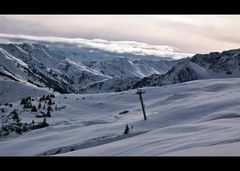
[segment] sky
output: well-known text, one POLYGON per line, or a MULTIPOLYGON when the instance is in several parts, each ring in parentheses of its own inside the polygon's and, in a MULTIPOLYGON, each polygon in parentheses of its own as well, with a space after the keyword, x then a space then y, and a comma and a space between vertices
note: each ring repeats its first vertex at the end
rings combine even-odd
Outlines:
POLYGON ((102 39, 113 41, 136 41, 156 45, 165 45, 175 47, 186 53, 207 53, 215 51, 224 51, 224 50, 240 48, 240 15, 0 15, 0 33, 11 34, 19 34, 37 36, 49 36, 69 38, 102 39))

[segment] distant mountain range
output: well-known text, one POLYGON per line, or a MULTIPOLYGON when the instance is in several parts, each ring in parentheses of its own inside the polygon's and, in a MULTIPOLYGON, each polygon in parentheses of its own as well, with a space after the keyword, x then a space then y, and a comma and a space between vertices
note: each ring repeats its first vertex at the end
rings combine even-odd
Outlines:
POLYGON ((144 78, 140 80, 133 84, 130 88, 135 88, 147 86, 160 86, 178 83, 194 80, 204 79, 219 78, 236 78, 240 77, 240 49, 231 50, 225 51, 221 53, 217 52, 206 54, 196 54, 191 58, 187 58, 180 61, 174 66, 165 74, 155 74, 144 78))
POLYGON ((169 58, 165 55, 169 53, 176 54, 174 48, 163 46, 151 46, 143 43, 122 41, 118 42, 100 40, 70 39, 65 40, 55 38, 51 41, 45 38, 40 40, 35 37, 18 37, 4 36, 0 34, 0 80, 13 80, 19 82, 26 82, 41 87, 49 88, 62 93, 92 93, 121 91, 148 86, 161 86, 194 80, 203 79, 236 77, 240 77, 240 50, 238 49, 225 51, 221 53, 217 52, 206 54, 197 54, 191 57, 174 60, 170 54, 169 58), (166 53, 161 58, 158 54, 164 54, 164 49, 166 53))
POLYGON ((15 81, 26 82, 42 87, 46 87, 54 89, 56 91, 63 93, 82 93, 84 89, 99 82, 103 82, 107 81, 116 84, 114 80, 121 80, 123 81, 129 79, 137 80, 141 78, 155 74, 161 74, 167 72, 176 62, 172 60, 163 60, 160 58, 154 57, 156 61, 143 59, 133 60, 137 59, 137 55, 132 55, 127 58, 126 56, 129 55, 103 51, 97 49, 93 53, 93 49, 77 47, 73 48, 70 46, 56 45, 57 46, 47 44, 31 43, 16 43, 0 43, 0 73, 1 77, 7 78, 15 81))

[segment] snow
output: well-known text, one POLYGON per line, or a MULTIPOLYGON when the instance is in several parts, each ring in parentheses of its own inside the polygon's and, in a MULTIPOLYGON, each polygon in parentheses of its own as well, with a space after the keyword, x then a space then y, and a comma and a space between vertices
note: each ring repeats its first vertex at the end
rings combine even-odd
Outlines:
POLYGON ((15 57, 6 52, 4 49, 0 48, 1 56, 3 56, 7 58, 8 59, 20 64, 21 65, 27 68, 28 67, 27 64, 15 57))
POLYGON ((29 96, 33 97, 37 97, 42 95, 44 94, 48 94, 51 92, 45 88, 39 88, 29 83, 22 83, 10 80, 0 80, 0 104, 2 104, 19 101, 21 98, 29 96))
MULTIPOLYGON (((193 81, 160 87, 149 87, 143 88, 146 93, 142 96, 146 107, 147 121, 143 121, 143 116, 139 99, 134 90, 115 93, 83 94, 67 94, 57 95, 54 101, 59 106, 65 106, 67 107, 59 111, 54 111, 52 117, 46 120, 50 123, 49 127, 31 131, 15 137, 9 137, 1 139, 0 144, 0 155, 4 156, 13 155, 27 156, 40 155, 55 155, 78 156, 131 156, 142 155, 140 156, 179 155, 240 155, 239 144, 240 140, 239 125, 240 117, 239 108, 240 98, 239 78, 212 79, 193 81), (130 126, 130 134, 123 135, 126 124, 130 126), (126 110, 130 112, 123 115, 118 114, 126 110)), ((37 118, 31 112, 23 112, 19 115, 26 121, 37 118)), ((13 104, 20 110, 19 101, 13 104)))
POLYGON ((166 61, 150 61, 144 60, 132 61, 126 58, 120 58, 118 59, 109 60, 105 61, 102 61, 95 63, 92 67, 100 71, 104 72, 104 74, 114 77, 120 77, 124 78, 131 77, 137 77, 141 78, 152 75, 153 74, 161 74, 165 73, 171 69, 171 68, 176 62, 170 61, 172 62, 166 61))
POLYGON ((0 63, 0 67, 2 68, 4 67, 6 71, 11 72, 9 73, 13 73, 18 76, 25 77, 26 73, 24 71, 25 68, 28 68, 27 64, 15 57, 10 54, 1 48, 0 49, 0 56, 1 60, 0 63))
POLYGON ((192 149, 182 150, 178 151, 174 153, 169 153, 165 156, 173 156, 171 155, 178 156, 196 156, 196 154, 199 156, 239 156, 239 147, 240 143, 239 142, 235 143, 234 142, 232 143, 220 145, 218 145, 207 147, 201 147, 192 149))

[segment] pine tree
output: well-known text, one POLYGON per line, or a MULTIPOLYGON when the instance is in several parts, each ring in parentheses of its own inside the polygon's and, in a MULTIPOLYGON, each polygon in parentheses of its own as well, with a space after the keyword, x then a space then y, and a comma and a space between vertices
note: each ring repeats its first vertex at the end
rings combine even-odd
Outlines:
POLYGON ((57 109, 57 104, 55 107, 55 111, 57 111, 58 107, 57 109))
POLYGON ((46 127, 50 125, 46 122, 46 118, 44 116, 44 119, 42 123, 42 127, 46 127))
POLYGON ((26 99, 24 98, 22 98, 20 104, 23 105, 21 104, 26 104, 26 99))
POLYGON ((48 94, 45 99, 48 100, 50 100, 50 96, 48 94))
POLYGON ((41 109, 41 103, 39 103, 38 108, 39 109, 41 109))
POLYGON ((50 106, 48 106, 47 110, 49 111, 53 111, 52 107, 50 106))
POLYGON ((50 110, 48 110, 46 115, 47 117, 51 117, 51 113, 50 110))
POLYGON ((37 112, 37 109, 35 105, 33 105, 31 111, 33 112, 37 112))
POLYGON ((128 124, 126 124, 126 128, 125 129, 124 134, 128 134, 129 133, 129 129, 128 124))
POLYGON ((46 118, 44 116, 43 123, 46 124, 46 118))
POLYGON ((23 107, 24 108, 32 108, 32 104, 31 101, 27 100, 26 101, 23 107))

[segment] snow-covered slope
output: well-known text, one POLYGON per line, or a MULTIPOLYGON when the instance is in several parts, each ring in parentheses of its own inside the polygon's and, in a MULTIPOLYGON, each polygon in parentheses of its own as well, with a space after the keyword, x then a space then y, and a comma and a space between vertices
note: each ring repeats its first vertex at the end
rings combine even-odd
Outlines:
POLYGON ((89 64, 90 67, 95 69, 105 74, 115 78, 118 77, 124 78, 131 77, 136 77, 141 78, 149 76, 153 74, 161 74, 165 73, 171 69, 177 62, 178 61, 160 61, 142 60, 132 61, 126 58, 120 58, 116 59, 103 61, 101 61, 94 63, 89 64))
POLYGON ((19 101, 21 98, 29 96, 36 97, 38 97, 44 94, 48 94, 52 91, 50 91, 46 88, 39 88, 29 83, 25 82, 26 83, 20 82, 18 82, 10 80, 0 80, 0 104, 2 104, 19 101))
MULTIPOLYGON (((182 150, 189 150, 188 154, 195 155, 204 154, 204 151, 199 152, 199 149, 206 149, 205 154, 220 155, 240 155, 239 146, 239 116, 240 90, 239 86, 240 82, 240 78, 230 78, 228 79, 212 79, 192 81, 159 87, 144 88, 146 93, 143 96, 147 114, 147 121, 143 120, 140 102, 134 90, 115 93, 85 94, 77 95, 78 94, 57 95, 54 101, 58 106, 67 106, 63 110, 52 112, 52 117, 46 120, 50 123, 49 127, 31 131, 15 137, 8 137, 0 140, 0 155, 52 155, 56 154, 65 155, 120 155, 124 156, 129 155, 180 155, 182 150), (126 135, 122 135, 127 123, 130 129, 130 133, 126 135), (228 150, 233 148, 236 150, 233 154, 228 150), (222 151, 215 151, 221 147, 222 151), (123 114, 123 111, 128 111, 123 114)), ((14 103, 12 109, 17 108, 20 112, 20 117, 25 121, 30 121, 36 119, 34 113, 28 112, 21 112, 21 107, 18 102, 14 103)), ((6 112, 1 115, 8 114, 6 112)))
POLYGON ((132 85, 131 84, 131 88, 137 88, 147 86, 160 86, 178 83, 185 82, 193 80, 204 79, 210 78, 209 74, 206 69, 205 69, 194 63, 190 61, 182 61, 184 62, 180 62, 174 66, 165 74, 160 74, 162 75, 156 74, 154 74, 149 77, 146 77, 138 81, 132 85))
POLYGON ((136 77, 131 77, 121 78, 117 77, 115 78, 109 79, 97 82, 92 84, 87 87, 84 88, 80 90, 80 93, 85 93, 89 94, 94 93, 114 92, 118 92, 130 89, 131 87, 129 86, 135 83, 135 82, 140 80, 140 78, 136 77))
MULTIPOLYGON (((211 155, 215 156, 220 155, 227 155, 231 156, 236 155, 240 156, 239 144, 240 139, 239 126, 240 116, 238 104, 240 102, 238 90, 239 79, 224 79, 218 80, 197 81, 159 88, 159 94, 155 88, 155 90, 159 95, 159 102, 152 104, 147 100, 147 93, 145 99, 146 103, 146 107, 152 115, 150 115, 148 121, 140 121, 130 124, 134 126, 134 129, 152 127, 159 127, 144 134, 102 145, 66 153, 61 155, 93 156, 97 155, 104 156, 126 156, 130 155, 137 156, 154 156, 162 155, 166 156, 183 155, 190 155, 194 156, 203 155, 211 155), (158 112, 152 114, 152 108, 157 108, 158 105, 158 112)), ((145 89, 146 93, 152 90, 150 89, 145 89)))

